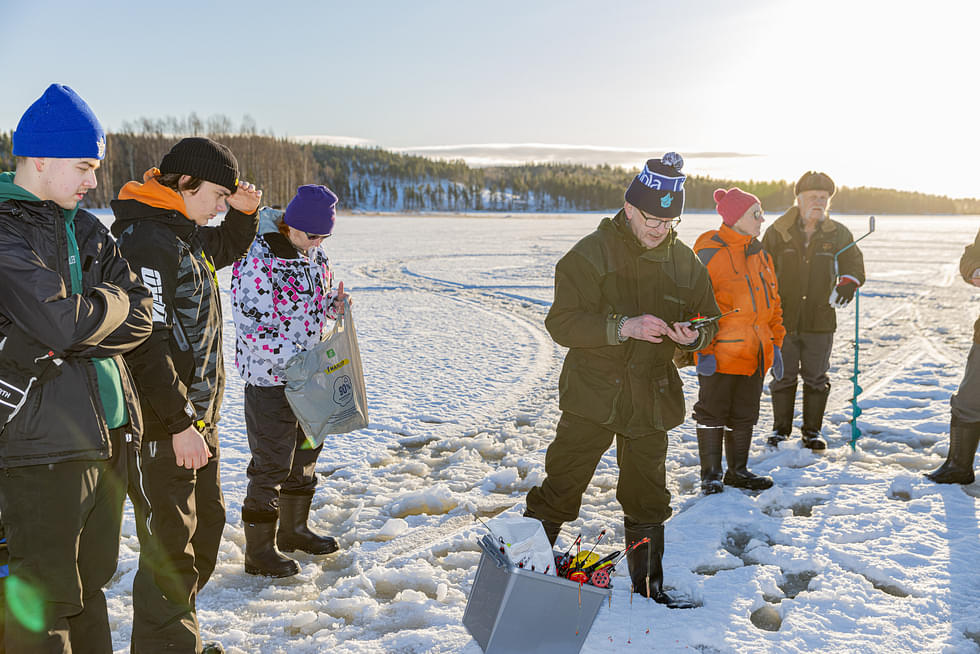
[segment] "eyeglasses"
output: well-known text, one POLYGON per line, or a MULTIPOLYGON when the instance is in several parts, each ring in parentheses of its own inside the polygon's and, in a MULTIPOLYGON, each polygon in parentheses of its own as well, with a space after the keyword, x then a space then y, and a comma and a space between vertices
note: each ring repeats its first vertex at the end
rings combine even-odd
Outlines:
POLYGON ((680 217, 664 220, 656 217, 650 216, 642 210, 638 208, 637 209, 645 221, 646 226, 653 228, 659 228, 665 226, 672 228, 679 224, 682 221, 680 217))
POLYGON ((304 232, 305 237, 312 241, 317 240, 321 240, 329 237, 332 234, 313 234, 304 232))
POLYGON ((753 212, 753 217, 757 220, 762 220, 764 215, 763 211, 760 209, 758 209, 753 212))

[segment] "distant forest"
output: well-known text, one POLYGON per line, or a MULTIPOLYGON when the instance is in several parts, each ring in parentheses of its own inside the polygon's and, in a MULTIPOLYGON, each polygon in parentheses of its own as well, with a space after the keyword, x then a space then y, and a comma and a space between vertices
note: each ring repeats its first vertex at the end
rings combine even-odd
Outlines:
MULTIPOLYGON (((237 127, 226 116, 212 116, 203 121, 193 114, 185 118, 140 119, 107 136, 107 153, 99 172, 99 187, 87 195, 87 205, 105 208, 127 181, 142 179, 143 172, 158 164, 167 150, 183 136, 208 136, 229 146, 239 159, 243 178, 256 183, 264 192, 264 203, 284 206, 300 184, 321 183, 338 193, 343 209, 373 211, 505 211, 510 212, 613 211, 622 205, 624 191, 637 171, 603 165, 595 167, 559 163, 488 167, 472 167, 460 160, 444 161, 372 148, 303 143, 258 130, 253 120, 247 116, 237 127)), ((958 199, 909 191, 846 186, 839 189, 832 202, 832 211, 845 213, 890 214, 980 214, 980 199, 958 199)), ((685 185, 687 210, 714 210, 712 194, 715 188, 737 186, 758 196, 766 210, 773 213, 787 209, 794 201, 792 180, 761 182, 690 176, 685 185)), ((13 170, 12 132, 0 132, 0 170, 13 170)))

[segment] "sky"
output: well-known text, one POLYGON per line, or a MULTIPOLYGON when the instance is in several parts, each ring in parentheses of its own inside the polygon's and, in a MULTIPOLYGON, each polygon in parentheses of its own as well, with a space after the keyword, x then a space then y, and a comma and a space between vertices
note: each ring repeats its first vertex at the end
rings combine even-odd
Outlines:
POLYGON ((498 0, 492 3, 446 1, 300 2, 171 3, 1 1, 3 47, 9 61, 1 74, 0 130, 14 129, 21 113, 52 82, 68 83, 90 103, 110 131, 139 117, 227 114, 235 123, 250 115, 260 129, 291 137, 316 137, 488 163, 530 159, 604 161, 632 169, 670 149, 686 154, 686 172, 749 179, 794 179, 807 169, 823 169, 844 186, 873 185, 965 197, 980 196, 971 161, 980 144, 975 122, 978 89, 970 69, 980 54, 975 33, 980 17, 980 4, 965 2, 731 0, 566 2, 498 0))

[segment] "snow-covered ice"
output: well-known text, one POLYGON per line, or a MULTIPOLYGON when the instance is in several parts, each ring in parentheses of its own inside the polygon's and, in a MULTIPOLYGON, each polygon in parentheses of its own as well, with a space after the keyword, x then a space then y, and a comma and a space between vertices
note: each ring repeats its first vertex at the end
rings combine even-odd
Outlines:
MULTIPOLYGON (((204 638, 221 641, 229 653, 400 652, 481 652, 460 622, 479 559, 477 516, 519 515, 526 491, 542 480, 544 453, 557 421, 557 377, 564 352, 544 331, 543 319, 551 299, 554 263, 574 242, 594 228, 601 215, 410 217, 343 215, 326 247, 336 274, 351 292, 367 381, 371 422, 367 429, 330 439, 320 457, 311 524, 337 537, 343 550, 325 558, 297 553, 301 574, 275 581, 244 574, 241 514, 249 456, 242 409, 243 385, 234 368, 234 328, 225 296, 227 388, 221 425, 221 476, 229 515, 215 573, 197 600, 204 638)), ((825 432, 831 447, 822 455, 803 449, 795 439, 774 450, 763 446, 772 413, 766 394, 749 467, 774 478, 776 486, 758 494, 729 489, 717 496, 699 497, 696 438, 691 420, 671 432, 667 466, 675 513, 666 528, 665 583, 701 605, 692 611, 674 611, 630 595, 624 562, 615 577, 611 603, 602 607, 583 651, 820 652, 980 652, 980 486, 936 486, 921 476, 942 463, 948 444, 948 399, 959 383, 980 305, 980 294, 958 279, 957 261, 979 226, 976 217, 879 216, 875 234, 861 242, 870 279, 860 295, 861 437, 854 452, 848 445, 854 332, 854 307, 840 311, 825 432)), ((622 547, 622 514, 616 500, 615 448, 602 459, 577 521, 565 526, 560 544, 583 532, 586 543, 609 528, 602 553, 622 547)), ((139 553, 131 509, 127 506, 118 570, 107 591, 116 653, 127 652, 131 626, 131 588, 139 553)), ((678 230, 686 243, 719 224, 716 215, 686 215, 678 230)), ((697 377, 688 368, 682 372, 689 409, 697 395, 697 377)), ((856 236, 865 232, 866 217, 843 217, 856 236)), ((219 275, 226 290, 230 272, 219 275)))

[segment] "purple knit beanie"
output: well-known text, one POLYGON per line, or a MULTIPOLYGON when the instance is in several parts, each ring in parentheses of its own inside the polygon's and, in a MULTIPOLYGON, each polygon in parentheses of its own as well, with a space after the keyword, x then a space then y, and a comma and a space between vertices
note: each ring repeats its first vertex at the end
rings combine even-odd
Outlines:
POLYGON ((298 188, 295 196, 287 206, 283 220, 288 225, 298 230, 311 234, 327 235, 331 233, 335 222, 335 206, 339 199, 331 190, 321 185, 303 185, 298 188))

